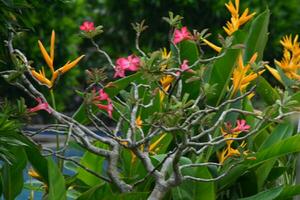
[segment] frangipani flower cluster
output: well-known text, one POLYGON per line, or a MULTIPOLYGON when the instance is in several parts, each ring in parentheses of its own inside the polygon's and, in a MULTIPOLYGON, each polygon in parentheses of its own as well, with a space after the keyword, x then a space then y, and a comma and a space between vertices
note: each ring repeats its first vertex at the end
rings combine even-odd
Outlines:
POLYGON ((128 58, 122 57, 117 59, 116 62, 114 78, 119 77, 124 77, 125 75, 125 71, 137 71, 139 69, 140 65, 140 58, 134 55, 131 55, 127 57, 128 58))
POLYGON ((192 40, 193 38, 191 34, 188 30, 187 27, 183 26, 185 27, 183 27, 180 29, 175 29, 173 39, 174 44, 177 44, 181 42, 181 41, 188 40, 192 40))
POLYGON ((99 109, 104 110, 105 110, 110 118, 112 118, 113 106, 112 101, 107 93, 102 89, 98 90, 98 93, 94 88, 92 92, 93 94, 93 102, 99 109), (106 104, 101 103, 103 102, 106 102, 106 104))

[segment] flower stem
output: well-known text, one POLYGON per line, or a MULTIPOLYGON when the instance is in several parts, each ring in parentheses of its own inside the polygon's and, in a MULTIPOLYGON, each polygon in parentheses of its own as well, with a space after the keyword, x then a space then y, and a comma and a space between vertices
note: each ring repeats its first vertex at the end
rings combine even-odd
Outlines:
MULTIPOLYGON (((56 105, 55 96, 53 90, 54 89, 50 89, 51 100, 52 102, 52 106, 56 111, 56 105)), ((59 140, 59 135, 60 134, 56 133, 56 151, 59 151, 60 147, 59 140)), ((62 170, 62 168, 61 164, 62 164, 60 159, 57 158, 58 165, 61 170, 62 170)))

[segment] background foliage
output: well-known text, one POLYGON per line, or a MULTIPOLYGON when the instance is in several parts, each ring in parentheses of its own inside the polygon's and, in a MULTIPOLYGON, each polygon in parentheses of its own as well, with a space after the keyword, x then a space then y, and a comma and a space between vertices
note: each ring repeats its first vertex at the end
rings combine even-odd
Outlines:
MULTIPOLYGON (((84 82, 84 70, 91 67, 106 67, 107 63, 105 62, 104 58, 96 54, 90 43, 74 33, 79 32, 79 25, 86 20, 90 20, 103 25, 105 30, 101 37, 101 41, 100 45, 104 49, 114 58, 134 52, 134 43, 135 33, 131 27, 131 23, 145 19, 150 28, 142 35, 141 47, 147 50, 158 48, 167 44, 168 30, 168 26, 163 22, 162 17, 167 15, 167 11, 172 11, 177 14, 184 16, 184 23, 189 27, 200 30, 210 27, 209 31, 212 33, 210 40, 217 41, 217 34, 224 34, 221 28, 225 23, 226 20, 230 17, 224 5, 228 0, 173 0, 169 1, 157 0, 133 0, 121 1, 99 0, 95 1, 83 0, 64 0, 44 1, 42 2, 31 0, 0 0, 0 36, 1 40, 0 47, 0 68, 9 68, 10 64, 4 61, 7 54, 3 41, 7 38, 7 28, 12 25, 22 37, 27 38, 26 40, 17 40, 17 46, 25 52, 29 59, 34 60, 33 67, 39 67, 44 65, 37 43, 38 38, 48 46, 52 29, 56 30, 57 38, 56 42, 55 65, 57 67, 85 52, 86 56, 77 68, 72 70, 68 75, 62 77, 64 84, 58 87, 56 93, 62 93, 61 86, 66 89, 58 102, 59 108, 65 108, 65 102, 72 97, 73 103, 69 103, 65 111, 72 110, 81 100, 74 97, 74 86, 79 87, 78 82, 84 82), (144 38, 146 42, 142 42, 144 38)), ((272 12, 269 29, 270 31, 270 37, 266 49, 264 59, 274 63, 271 59, 279 57, 281 48, 279 44, 279 39, 284 35, 290 33, 296 34, 300 21, 300 10, 297 8, 298 0, 283 1, 269 0, 268 1, 254 0, 252 1, 241 1, 241 8, 249 7, 252 11, 261 12, 268 6, 272 12)), ((0 96, 9 93, 12 98, 21 91, 19 91, 0 80, 0 96)), ((269 74, 265 72, 265 77, 269 74)))

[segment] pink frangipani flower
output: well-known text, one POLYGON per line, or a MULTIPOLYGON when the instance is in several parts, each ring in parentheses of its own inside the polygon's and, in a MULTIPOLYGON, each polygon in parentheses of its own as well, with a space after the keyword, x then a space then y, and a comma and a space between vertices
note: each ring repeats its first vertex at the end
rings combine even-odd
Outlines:
POLYGON ((246 121, 242 119, 243 120, 237 120, 237 125, 233 130, 232 128, 232 132, 240 132, 238 131, 243 132, 248 132, 251 127, 249 126, 251 125, 246 124, 246 121))
POLYGON ((33 113, 31 112, 36 112, 41 110, 45 110, 46 111, 50 114, 51 114, 51 111, 47 102, 43 102, 41 98, 36 98, 36 100, 38 103, 38 105, 32 108, 30 108, 29 107, 28 112, 33 113))
POLYGON ((188 65, 188 60, 185 59, 180 67, 181 70, 185 71, 192 72, 192 68, 191 70, 188 65))
POLYGON ((83 22, 84 23, 80 26, 80 30, 87 32, 89 32, 95 30, 94 23, 89 21, 87 21, 83 22))
POLYGON ((182 72, 186 71, 190 73, 193 73, 193 70, 189 68, 188 64, 188 60, 184 59, 186 60, 183 60, 183 62, 180 67, 180 70, 182 70, 175 73, 179 76, 181 73, 182 72))
POLYGON ((101 101, 106 100, 110 99, 109 98, 108 94, 103 90, 105 89, 101 89, 98 91, 98 95, 96 97, 95 95, 95 100, 101 101))
POLYGON ((115 71, 114 78, 120 77, 124 77, 125 75, 125 68, 124 70, 121 66, 117 65, 115 68, 115 71))
POLYGON ((186 40, 190 40, 192 39, 192 35, 191 34, 188 30, 186 26, 185 26, 180 29, 175 29, 173 39, 174 44, 180 43, 181 41, 186 40))
POLYGON ((99 109, 104 110, 108 113, 109 117, 112 118, 113 105, 110 99, 107 100, 107 105, 102 104, 98 103, 100 104, 96 104, 96 105, 99 109))
POLYGON ((140 58, 134 55, 131 55, 126 58, 125 57, 119 58, 116 61, 116 65, 114 77, 124 77, 125 75, 125 70, 132 71, 137 71, 139 69, 140 65, 140 58))

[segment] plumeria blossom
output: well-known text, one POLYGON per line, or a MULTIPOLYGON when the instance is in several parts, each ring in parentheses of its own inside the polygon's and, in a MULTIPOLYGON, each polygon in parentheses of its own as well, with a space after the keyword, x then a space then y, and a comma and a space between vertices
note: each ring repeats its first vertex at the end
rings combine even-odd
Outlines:
POLYGON ((107 105, 101 104, 99 103, 95 105, 99 108, 99 109, 104 110, 107 112, 109 117, 112 118, 113 105, 111 100, 109 99, 108 98, 107 105))
POLYGON ((98 92, 98 94, 95 98, 95 100, 101 101, 106 100, 110 99, 109 98, 108 94, 103 90, 105 89, 100 89, 98 92))
POLYGON ((225 4, 225 5, 230 13, 231 13, 231 17, 230 21, 227 21, 226 26, 223 27, 223 28, 228 35, 232 35, 234 32, 238 30, 240 26, 241 26, 251 19, 256 13, 255 12, 251 14, 248 15, 249 11, 249 10, 247 7, 245 10, 242 14, 243 15, 239 16, 239 0, 235 0, 235 6, 230 0, 228 4, 225 4))
MULTIPOLYGON (((223 165, 224 161, 230 157, 235 156, 239 156, 242 154, 241 153, 238 149, 242 148, 243 149, 245 148, 246 144, 247 143, 243 141, 237 148, 233 148, 232 145, 232 144, 234 140, 230 140, 230 138, 237 138, 240 133, 249 131, 251 127, 247 124, 245 120, 241 119, 243 120, 237 120, 237 124, 235 128, 232 128, 231 124, 230 123, 226 123, 225 125, 225 129, 221 128, 221 131, 224 138, 229 140, 226 140, 226 148, 222 151, 218 153, 219 162, 223 165)), ((244 155, 248 155, 249 150, 243 152, 244 155)))
POLYGON ((189 68, 188 62, 189 61, 185 59, 184 61, 183 59, 183 62, 180 67, 181 70, 189 72, 193 72, 193 70, 189 68))
POLYGON ((95 89, 93 89, 92 93, 94 94, 93 98, 93 102, 99 109, 104 110, 107 112, 109 117, 112 118, 113 106, 111 99, 110 99, 108 94, 103 90, 105 89, 100 89, 97 93, 95 89), (102 104, 105 102, 106 100, 106 104, 102 104))
POLYGON ((87 32, 89 32, 95 30, 94 23, 89 21, 87 21, 83 22, 84 23, 80 26, 80 30, 87 32))
POLYGON ((245 66, 243 62, 243 58, 242 54, 239 55, 238 62, 236 67, 233 72, 232 80, 233 86, 233 94, 237 94, 236 93, 239 89, 242 93, 250 83, 250 82, 254 80, 266 70, 262 70, 256 73, 255 72, 251 72, 251 65, 253 65, 257 58, 257 53, 255 53, 251 58, 247 65, 245 66))
POLYGON ((242 119, 243 120, 237 120, 237 125, 233 130, 232 128, 232 132, 248 132, 250 128, 250 127, 251 126, 246 124, 246 120, 242 119))
POLYGON ((131 71, 137 71, 139 69, 140 65, 140 58, 134 55, 131 55, 126 58, 125 57, 119 58, 116 60, 116 64, 114 77, 123 77, 125 76, 125 72, 126 70, 131 71))
POLYGON ((186 26, 185 26, 180 29, 175 29, 173 39, 174 44, 180 43, 181 41, 185 40, 189 40, 193 39, 192 35, 191 34, 188 30, 186 26))
POLYGON ((36 100, 38 103, 38 105, 32 108, 30 108, 29 107, 28 112, 32 113, 35 112, 42 110, 44 110, 47 111, 50 115, 51 113, 51 109, 50 109, 48 104, 47 102, 43 102, 41 98, 36 98, 36 100))
MULTIPOLYGON (((289 36, 285 36, 280 42, 284 49, 283 52, 283 57, 281 61, 275 60, 275 64, 281 69, 288 78, 300 81, 300 76, 298 72, 300 68, 300 45, 298 41, 298 36, 297 34, 293 40, 291 35, 289 36)), ((275 78, 281 82, 282 82, 281 76, 277 70, 273 68, 268 65, 266 65, 266 67, 275 78)))
POLYGON ((38 72, 34 69, 31 69, 31 73, 34 78, 40 83, 47 86, 48 88, 52 88, 58 76, 63 74, 71 69, 76 66, 79 62, 84 56, 85 55, 82 55, 71 62, 69 61, 63 66, 56 70, 54 70, 54 52, 55 36, 55 32, 53 29, 51 37, 50 52, 50 56, 48 53, 40 40, 38 42, 39 47, 44 59, 51 71, 52 75, 51 79, 47 79, 44 68, 38 72))

